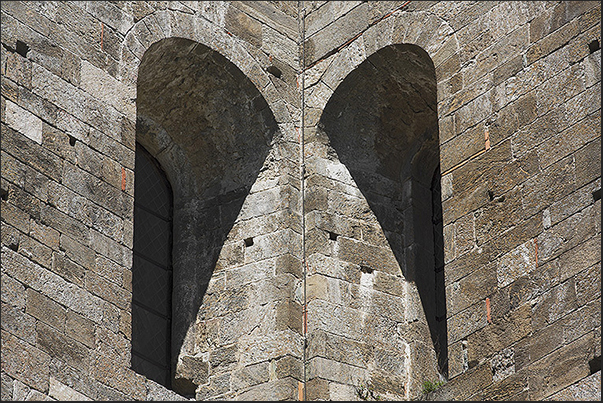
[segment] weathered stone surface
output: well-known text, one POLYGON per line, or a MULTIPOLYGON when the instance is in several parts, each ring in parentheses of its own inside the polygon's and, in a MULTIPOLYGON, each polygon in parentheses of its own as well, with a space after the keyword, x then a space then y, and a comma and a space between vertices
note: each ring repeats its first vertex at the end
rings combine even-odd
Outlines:
POLYGON ((2 132, 2 400, 187 400, 300 400, 349 400, 364 398, 450 400, 600 400, 600 374, 592 360, 600 356, 600 65, 600 2, 100 2, 50 2, 2 2, 1 98, 2 132), (150 152, 165 172, 173 191, 172 301, 172 362, 180 358, 187 398, 131 370, 132 314, 134 236, 139 228, 134 217, 137 142, 150 152), (448 379, 438 390, 422 396, 423 380, 448 379), (432 180, 438 164, 442 174, 439 188, 432 180))
POLYGON ((25 342, 20 340, 15 336, 2 330, 2 346, 3 350, 2 359, 2 370, 15 379, 17 379, 27 384, 36 385, 37 388, 43 391, 48 390, 49 378, 49 365, 51 357, 43 351, 25 342))
POLYGON ((528 382, 530 399, 536 399, 543 398, 564 388, 589 375, 588 361, 594 341, 591 333, 557 350, 553 353, 535 362, 529 366, 528 382), (564 365, 553 365, 554 362, 564 365))
POLYGON ((25 288, 22 284, 11 277, 2 272, 1 283, 2 281, 2 286, 1 301, 20 309, 24 309, 26 302, 26 295, 25 288))
POLYGON ((564 389, 543 400, 553 401, 601 400, 601 370, 564 389))
POLYGON ((56 400, 85 401, 93 400, 68 386, 61 383, 51 376, 50 379, 49 388, 48 395, 56 400))
POLYGON ((2 329, 14 335, 16 335, 33 345, 36 338, 35 319, 28 314, 21 311, 21 310, 2 302, 2 329))
POLYGON ((6 109, 5 113, 6 119, 6 123, 13 129, 37 143, 42 144, 42 120, 37 117, 26 110, 20 107, 12 102, 7 100, 6 103, 6 109))
POLYGON ((43 322, 52 326, 60 332, 64 332, 65 327, 66 315, 65 309, 54 301, 39 293, 31 289, 27 289, 27 298, 26 313, 42 321, 43 322))

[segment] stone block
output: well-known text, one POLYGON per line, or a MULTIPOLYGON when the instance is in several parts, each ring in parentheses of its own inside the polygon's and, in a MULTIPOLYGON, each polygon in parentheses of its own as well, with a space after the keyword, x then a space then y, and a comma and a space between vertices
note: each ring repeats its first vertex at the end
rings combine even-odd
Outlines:
POLYGON ((559 349, 528 366, 528 382, 530 399, 541 399, 559 391, 572 384, 586 377, 590 374, 588 363, 594 343, 592 333, 591 333, 559 349))
POLYGON ((2 372, 1 377, 1 388, 0 386, 1 396, 0 394, 1 399, 6 401, 13 400, 13 388, 14 382, 12 378, 8 375, 6 373, 2 372))
POLYGON ((50 267, 52 260, 52 249, 51 249, 37 241, 31 237, 23 237, 19 244, 19 252, 23 255, 27 257, 31 260, 45 267, 50 267))
POLYGON ((27 298, 26 313, 38 319, 47 324, 52 326, 60 332, 64 332, 66 317, 66 310, 54 301, 30 288, 31 289, 27 289, 27 298))
POLYGON ((332 50, 345 43, 346 40, 363 31, 368 27, 368 4, 360 4, 332 23, 326 26, 315 34, 307 38, 304 44, 306 57, 309 64, 314 62, 329 54, 332 50))
POLYGON ((35 220, 31 220, 30 227, 30 235, 39 241, 44 245, 54 250, 58 250, 59 246, 59 232, 52 228, 39 223, 35 220))
POLYGON ((70 310, 66 310, 65 335, 84 344, 86 346, 90 348, 95 348, 95 334, 96 326, 92 321, 70 310))
POLYGON ((120 310, 118 331, 122 333, 127 339, 131 340, 132 332, 132 325, 131 327, 132 320, 131 313, 127 311, 121 311, 120 310))
POLYGON ((598 105, 600 105, 601 97, 601 86, 599 82, 574 97, 565 102, 566 119, 570 121, 579 120, 583 117, 591 114, 599 109, 598 105))
POLYGON ((299 357, 285 356, 275 362, 274 374, 278 380, 283 378, 290 377, 295 379, 300 383, 303 379, 303 367, 302 362, 299 357))
POLYGON ((64 186, 78 194, 94 202, 112 212, 119 215, 123 215, 126 211, 124 207, 124 203, 127 199, 120 189, 115 188, 102 180, 77 167, 67 163, 65 166, 62 182, 64 186))
POLYGON ((58 381, 53 377, 51 375, 49 382, 49 388, 48 395, 54 399, 62 401, 88 401, 92 400, 91 398, 58 381))
POLYGON ((190 400, 173 391, 151 380, 147 379, 146 386, 147 384, 147 390, 146 399, 149 400, 176 401, 185 401, 190 400))
POLYGON ((577 20, 575 20, 565 25, 564 25, 554 32, 544 37, 529 48, 526 54, 528 64, 531 64, 542 57, 553 52, 565 44, 579 33, 579 25, 577 20))
POLYGON ((478 245, 488 242, 489 240, 502 234, 511 227, 520 223, 523 216, 523 203, 519 189, 514 189, 502 195, 495 195, 493 191, 489 195, 490 202, 474 213, 475 217, 475 232, 476 240, 478 245))
POLYGON ((590 142, 584 147, 578 150, 575 154, 575 162, 576 166, 575 170, 576 178, 576 185, 581 186, 591 182, 601 176, 601 165, 597 163, 597 159, 600 155, 601 145, 601 140, 600 137, 590 142))
MULTIPOLYGON (((96 253, 100 254, 110 259, 124 267, 131 267, 132 263, 132 249, 128 248, 121 243, 94 230, 90 230, 91 239, 90 244, 95 246, 96 253)), ((87 267, 93 267, 94 263, 94 256, 91 264, 84 266, 87 267)))
POLYGON ((51 359, 50 355, 36 347, 19 339, 15 336, 2 330, 2 364, 3 372, 14 378, 28 385, 35 385, 40 391, 47 391, 49 382, 49 366, 51 359))
POLYGON ((6 123, 14 130, 39 144, 42 144, 42 120, 26 110, 15 104, 9 100, 7 100, 5 113, 6 119, 6 123))
POLYGON ((536 270, 537 266, 537 259, 536 242, 532 241, 528 241, 502 256, 498 261, 496 270, 497 272, 498 286, 501 288, 506 286, 525 274, 536 270))
POLYGON ((375 290, 395 296, 400 297, 406 297, 406 285, 402 277, 389 274, 384 272, 379 271, 375 273, 373 281, 373 286, 375 290))
POLYGON ((525 400, 525 398, 517 398, 527 391, 525 391, 525 386, 527 382, 527 374, 525 371, 520 373, 516 372, 499 381, 495 381, 471 397, 471 398, 476 400, 481 399, 506 400, 525 400))
POLYGON ((316 357, 309 360, 308 365, 308 379, 321 378, 329 381, 333 381, 344 384, 359 384, 366 376, 367 369, 365 369, 331 360, 328 360, 321 357, 316 357))
POLYGON ((572 193, 566 197, 552 204, 549 209, 551 225, 554 225, 563 220, 569 217, 593 203, 593 193, 597 190, 601 188, 601 184, 599 180, 596 180, 572 193))
POLYGON ((472 250, 476 245, 476 237, 475 218, 474 214, 468 214, 456 220, 455 227, 455 236, 454 241, 456 256, 460 256, 472 250))
POLYGON ((201 385, 197 388, 196 395, 196 400, 208 400, 212 398, 219 398, 225 394, 230 391, 230 380, 231 376, 230 372, 225 374, 221 374, 213 375, 209 378, 209 383, 205 385, 201 385))
POLYGON ((28 59, 17 53, 8 52, 6 56, 5 69, 5 77, 10 79, 17 84, 26 88, 31 89, 31 60, 28 59))
POLYGON ((312 6, 312 10, 307 12, 305 20, 306 32, 306 36, 309 37, 324 28, 338 18, 347 13, 361 2, 354 1, 344 4, 331 4, 327 2, 324 2, 315 6, 312 6))
POLYGON ((269 381, 269 367, 270 363, 266 361, 256 364, 245 366, 239 369, 234 370, 232 374, 232 381, 233 389, 238 390, 243 390, 256 385, 264 383, 269 381))
POLYGON ((236 398, 236 400, 250 401, 255 400, 260 400, 264 399, 269 400, 295 400, 298 395, 298 381, 292 378, 283 378, 260 384, 243 393, 239 394, 236 398))
MULTIPOLYGON (((536 214, 510 229, 502 236, 491 241, 489 247, 491 251, 494 251, 498 257, 531 240, 543 231, 543 221, 542 214, 536 214)), ((540 241, 538 240, 539 249, 540 247, 540 241)), ((541 257, 539 254, 539 264, 541 257)))
POLYGON ((104 300, 113 304, 122 309, 126 309, 130 307, 131 293, 118 285, 112 283, 90 270, 85 272, 84 282, 85 288, 92 293, 98 296, 104 300))
MULTIPOLYGON (((209 364, 200 357, 182 356, 179 360, 175 382, 179 383, 178 379, 183 378, 192 382, 196 385, 200 385, 206 383, 209 375, 209 364)), ((230 355, 234 354, 234 350, 231 349, 230 353, 226 355, 230 355)), ((221 355, 222 359, 227 356, 221 355)))
MULTIPOLYGON (((589 158, 593 157, 593 151, 582 150, 583 146, 589 147, 590 144, 597 142, 596 136, 600 127, 600 116, 595 115, 589 116, 555 136, 548 140, 538 148, 538 154, 543 168, 577 151, 579 153, 584 152, 587 154, 580 160, 584 165, 577 165, 578 172, 582 174, 577 184, 578 187, 588 183, 593 179, 597 171, 596 165, 591 164, 589 158)), ((595 146, 590 146, 592 150, 595 146)))
POLYGON ((561 273, 560 280, 563 281, 573 276, 578 272, 582 272, 586 268, 590 267, 601 261, 601 236, 594 236, 564 253, 559 257, 560 273, 561 273))
POLYGON ((127 116, 135 117, 135 89, 125 85, 111 76, 101 69, 82 59, 81 65, 80 82, 80 88, 107 104, 112 106, 118 111, 127 116))
POLYGON ((594 300, 601 295, 601 263, 599 263, 577 274, 575 278, 576 284, 577 301, 580 306, 584 305, 589 302, 594 300))
POLYGON ((566 3, 561 3, 551 8, 535 18, 529 23, 530 31, 530 38, 531 42, 537 42, 545 36, 555 31, 560 27, 568 22, 566 15, 566 3))
POLYGON ((491 261, 495 255, 495 250, 492 249, 490 244, 485 244, 447 263, 445 271, 445 283, 446 287, 471 273, 480 269, 491 261))
MULTIPOLYGON (((553 259, 595 235, 599 231, 597 228, 600 222, 600 210, 591 205, 540 234, 537 239, 539 255, 538 256, 539 262, 544 262, 553 259)), ((567 268, 573 268, 572 272, 579 271, 585 267, 571 265, 567 268)), ((594 256, 586 256, 587 261, 594 256)))
POLYGON ((532 308, 532 326, 536 329, 547 326, 566 315, 578 307, 576 299, 575 278, 570 279, 552 288, 541 296, 532 308))
POLYGON ((445 386, 447 390, 445 392, 450 393, 457 398, 468 398, 482 390, 492 383, 492 371, 489 361, 471 369, 456 377, 445 386))
POLYGON ((486 308, 484 302, 479 301, 464 310, 448 318, 448 323, 449 343, 451 344, 466 337, 484 327, 487 326, 486 308))
POLYGON ((468 275, 446 287, 446 293, 445 291, 447 305, 446 309, 447 315, 451 316, 459 312, 468 307, 476 301, 480 301, 493 294, 496 289, 497 284, 496 275, 493 264, 489 264, 468 275))
POLYGON ((37 332, 36 339, 36 345, 51 356, 63 360, 69 365, 80 370, 85 371, 91 366, 91 357, 90 350, 82 344, 66 336, 41 322, 38 322, 36 328, 37 332))
POLYGON ((317 330, 313 331, 308 334, 308 342, 307 357, 310 359, 316 357, 323 357, 327 359, 358 366, 366 369, 372 361, 374 346, 373 344, 351 339, 333 334, 328 328, 324 330, 317 330))
MULTIPOLYGON (((2 289, 1 298, 2 302, 6 303, 22 310, 25 308, 26 300, 26 296, 25 287, 18 281, 17 281, 3 272, 2 271, 1 279, 2 289)), ((2 230, 4 231, 5 227, 3 226, 2 230)))
POLYGON ((571 385, 552 395, 542 400, 552 401, 576 401, 589 400, 596 401, 601 399, 601 370, 579 381, 575 384, 571 385))
MULTIPOLYGON (((273 28, 267 25, 262 25, 261 30, 261 43, 262 49, 273 57, 273 63, 279 60, 285 63, 288 67, 297 69, 299 65, 299 53, 297 44, 295 40, 273 28)), ((294 106, 297 102, 298 98, 289 98, 289 101, 293 101, 294 106)))
POLYGON ((532 271, 515 279, 515 281, 506 288, 509 295, 509 303, 512 310, 532 301, 556 285, 560 282, 560 268, 558 259, 539 265, 537 270, 532 271))
POLYGON ((88 244, 89 239, 89 229, 81 222, 60 211, 56 208, 50 205, 43 205, 41 208, 41 223, 57 230, 64 236, 66 235, 83 244, 88 244))
POLYGON ((361 266, 367 266, 373 270, 382 271, 392 275, 398 275, 400 272, 400 267, 391 249, 373 245, 343 237, 339 237, 336 257, 350 263, 361 266))
POLYGON ((327 380, 317 377, 308 380, 305 385, 305 398, 308 400, 328 400, 330 396, 330 384, 327 380))
POLYGON ((80 286, 84 286, 84 276, 85 272, 84 268, 80 265, 74 262, 66 256, 64 252, 53 252, 51 270, 55 273, 59 275, 67 280, 76 284, 80 286))
POLYGON ((228 8, 225 18, 225 29, 231 32, 238 37, 259 48, 262 46, 262 24, 245 13, 235 7, 232 6, 228 8))
POLYGON ((27 139, 9 126, 3 125, 2 128, 3 143, 4 145, 3 150, 11 154, 16 158, 22 161, 28 161, 27 165, 40 173, 41 173, 60 183, 62 177, 63 161, 56 155, 35 144, 31 141, 27 139), (34 159, 30 158, 33 154, 37 157, 34 159))
POLYGON ((276 323, 275 325, 277 330, 285 330, 290 329, 300 334, 303 332, 303 327, 302 308, 300 304, 292 301, 287 301, 276 305, 276 323))
POLYGON ((287 274, 291 274, 299 279, 303 277, 303 269, 301 261, 297 258, 289 254, 285 254, 278 257, 275 261, 275 275, 287 274))
POLYGON ((16 279, 61 304, 81 314, 98 323, 100 323, 103 316, 102 309, 102 300, 92 295, 74 284, 66 282, 63 278, 53 273, 30 261, 24 257, 7 248, 2 247, 2 259, 6 269, 6 273, 16 279))
MULTIPOLYGON (((97 395, 114 398, 125 395, 135 399, 143 400, 146 396, 147 391, 146 386, 147 379, 143 376, 135 372, 131 368, 124 367, 120 364, 101 354, 94 354, 90 374, 98 380, 101 384, 97 391, 97 395), (104 386, 109 386, 109 388, 103 387, 104 386)), ((94 400, 102 400, 102 398, 98 398, 94 400)))
POLYGON ((2 305, 2 329, 35 346, 36 330, 35 326, 36 322, 35 318, 24 312, 20 309, 3 302, 2 305))
POLYGON ((95 257, 95 250, 85 245, 84 245, 67 235, 61 235, 60 242, 60 248, 65 252, 65 256, 80 265, 85 269, 90 267, 94 267, 95 257))

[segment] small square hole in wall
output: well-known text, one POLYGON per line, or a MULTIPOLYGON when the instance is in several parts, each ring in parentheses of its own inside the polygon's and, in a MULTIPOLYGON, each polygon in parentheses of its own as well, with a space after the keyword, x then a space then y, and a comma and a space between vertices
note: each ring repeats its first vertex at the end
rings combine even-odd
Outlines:
POLYGON ((282 73, 280 69, 279 69, 275 66, 271 66, 267 68, 267 70, 268 72, 277 78, 281 78, 282 73))
POLYGON ((333 232, 329 231, 328 234, 329 232, 329 239, 335 241, 337 240, 338 236, 339 235, 333 232))
POLYGON ((0 189, 0 199, 6 201, 8 198, 8 190, 6 189, 0 189))
POLYGON ((16 45, 16 52, 19 54, 24 57, 27 57, 27 54, 30 49, 28 45, 25 43, 19 40, 17 40, 16 45))
POLYGON ((69 136, 69 143, 71 146, 75 146, 76 140, 76 138, 72 136, 69 136))
POLYGON ((360 268, 360 270, 364 273, 371 274, 373 272, 373 268, 370 267, 365 265, 361 265, 360 268))
POLYGON ((589 43, 589 50, 591 54, 595 52, 600 49, 600 44, 598 40, 596 39, 589 43))
POLYGON ((601 356, 597 356, 595 357, 589 361, 590 373, 593 374, 600 371, 601 369, 601 356))
POLYGON ((594 201, 597 201, 601 199, 601 189, 595 190, 592 194, 594 201))
POLYGON ((250 238, 246 238, 244 241, 246 247, 249 247, 253 245, 254 243, 253 239, 251 236, 250 238))

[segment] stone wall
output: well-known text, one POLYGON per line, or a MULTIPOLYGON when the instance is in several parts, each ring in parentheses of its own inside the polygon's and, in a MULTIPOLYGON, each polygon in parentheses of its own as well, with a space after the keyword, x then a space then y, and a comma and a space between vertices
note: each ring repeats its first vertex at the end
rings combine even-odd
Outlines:
POLYGON ((455 399, 560 400, 600 399, 601 293, 601 139, 601 2, 424 2, 410 1, 130 2, 1 2, 2 137, 1 142, 2 345, 2 400, 184 400, 188 399, 289 400, 455 399), (133 208, 136 142, 158 159, 174 189, 174 307, 172 375, 180 381, 167 388, 131 370, 133 208), (422 393, 425 381, 447 383, 429 394, 422 393))

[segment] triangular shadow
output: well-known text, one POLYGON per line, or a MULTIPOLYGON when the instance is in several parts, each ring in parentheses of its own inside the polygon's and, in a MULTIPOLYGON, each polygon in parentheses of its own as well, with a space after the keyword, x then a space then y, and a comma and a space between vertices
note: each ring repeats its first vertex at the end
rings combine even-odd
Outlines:
POLYGON ((439 144, 436 97, 436 79, 433 64, 425 51, 415 45, 394 45, 382 49, 368 58, 349 74, 337 88, 325 107, 318 127, 320 138, 328 138, 328 142, 341 162, 345 165, 377 218, 406 279, 416 284, 438 360, 439 372, 447 376, 447 334, 443 258, 443 238, 439 165, 439 144))

